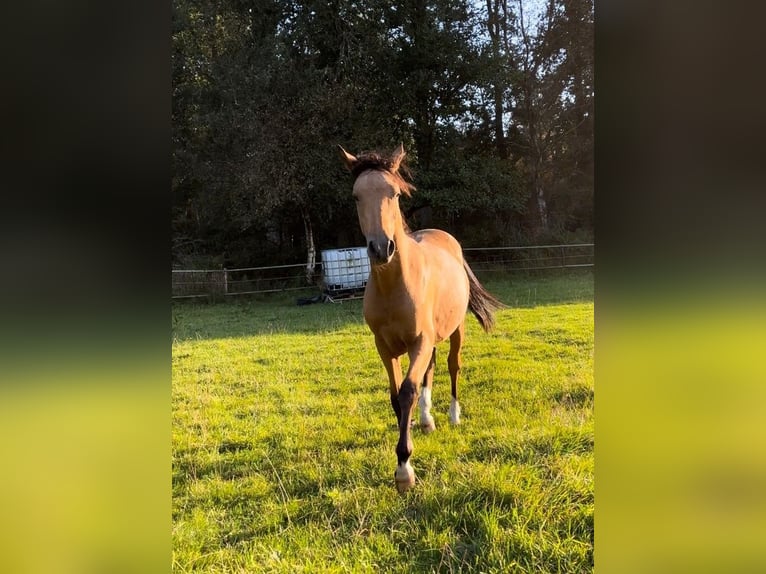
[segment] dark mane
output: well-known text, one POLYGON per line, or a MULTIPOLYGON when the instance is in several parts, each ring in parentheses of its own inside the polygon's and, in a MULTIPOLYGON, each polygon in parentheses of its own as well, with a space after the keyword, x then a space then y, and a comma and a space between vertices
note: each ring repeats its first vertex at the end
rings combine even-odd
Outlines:
POLYGON ((402 174, 410 179, 411 175, 409 168, 402 162, 398 170, 394 171, 392 160, 381 155, 375 152, 364 152, 357 157, 357 161, 351 170, 354 180, 364 172, 370 170, 385 171, 394 178, 401 191, 407 196, 411 196, 411 192, 415 190, 415 186, 404 178, 402 174))

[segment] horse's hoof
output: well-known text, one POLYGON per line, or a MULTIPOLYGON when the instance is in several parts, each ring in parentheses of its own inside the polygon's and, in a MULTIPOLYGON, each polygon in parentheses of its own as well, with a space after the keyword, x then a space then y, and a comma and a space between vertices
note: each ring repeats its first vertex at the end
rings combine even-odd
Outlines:
POLYGON ((436 430, 435 422, 432 416, 430 416, 426 419, 421 421, 421 428, 423 433, 428 434, 436 430))
POLYGON ((410 489, 415 484, 415 473, 409 462, 398 465, 398 466, 395 472, 395 480, 397 489, 399 493, 403 493, 410 489))
POLYGON ((459 403, 453 399, 451 403, 449 411, 450 421, 452 425, 460 425, 460 417, 461 411, 459 403))

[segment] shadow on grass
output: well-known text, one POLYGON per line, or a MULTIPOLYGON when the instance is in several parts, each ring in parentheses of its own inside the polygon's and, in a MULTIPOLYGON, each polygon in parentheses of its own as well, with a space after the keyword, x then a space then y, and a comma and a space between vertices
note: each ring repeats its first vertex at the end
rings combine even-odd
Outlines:
MULTIPOLYGON (((217 303, 179 301, 172 303, 172 336, 174 340, 214 339, 286 333, 314 334, 335 331, 355 325, 364 325, 361 299, 346 300, 341 302, 298 306, 296 300, 305 294, 292 295, 280 293, 240 298, 217 303)), ((486 272, 480 279, 489 291, 511 308, 523 308, 593 301, 593 269, 566 269, 509 273, 486 272)))
POLYGON ((593 270, 589 268, 536 270, 513 272, 486 272, 479 278, 487 289, 510 308, 529 308, 592 301, 594 296, 594 283, 593 270))
POLYGON ((205 339, 218 339, 258 335, 265 335, 286 333, 297 334, 313 334, 337 330, 354 325, 362 325, 363 321, 361 300, 351 300, 340 303, 320 303, 304 306, 297 306, 295 298, 290 299, 281 294, 271 297, 261 297, 257 299, 240 299, 216 303, 182 302, 174 302, 172 308, 172 335, 174 340, 205 339))

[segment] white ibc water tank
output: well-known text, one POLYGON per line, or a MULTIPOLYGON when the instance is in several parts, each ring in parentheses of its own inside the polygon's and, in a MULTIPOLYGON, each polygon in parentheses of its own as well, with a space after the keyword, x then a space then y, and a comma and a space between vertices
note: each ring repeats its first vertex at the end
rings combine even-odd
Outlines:
POLYGON ((346 289, 359 289, 365 287, 370 273, 370 267, 369 258, 365 247, 348 248, 327 250, 322 250, 322 265, 326 287, 330 291, 346 289))

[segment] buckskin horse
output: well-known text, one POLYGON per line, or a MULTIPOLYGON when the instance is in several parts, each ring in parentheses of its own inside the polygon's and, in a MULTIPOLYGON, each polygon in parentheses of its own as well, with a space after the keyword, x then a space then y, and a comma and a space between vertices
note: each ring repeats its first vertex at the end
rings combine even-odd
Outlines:
POLYGON ((460 424, 460 408, 457 395, 458 374, 461 368, 461 348, 465 333, 465 317, 469 308, 487 333, 494 325, 494 312, 505 306, 483 288, 463 258, 461 246, 453 236, 441 230, 427 229, 410 232, 405 223, 399 207, 400 194, 410 195, 415 188, 399 172, 408 173, 402 162, 406 154, 401 144, 390 158, 374 153, 351 155, 339 146, 341 157, 354 179, 353 190, 361 231, 365 237, 371 268, 363 299, 363 312, 389 379, 391 404, 396 415, 400 434, 396 449, 397 461, 395 480, 398 492, 405 492, 415 484, 415 473, 409 461, 413 450, 411 431, 412 410, 418 397, 418 384, 422 383, 422 392, 419 397, 420 425, 425 433, 435 430, 435 423, 430 411, 437 343, 449 338, 450 344, 448 359, 452 398, 449 412, 451 424, 460 424), (403 381, 399 357, 406 352, 409 356, 409 368, 403 381))

